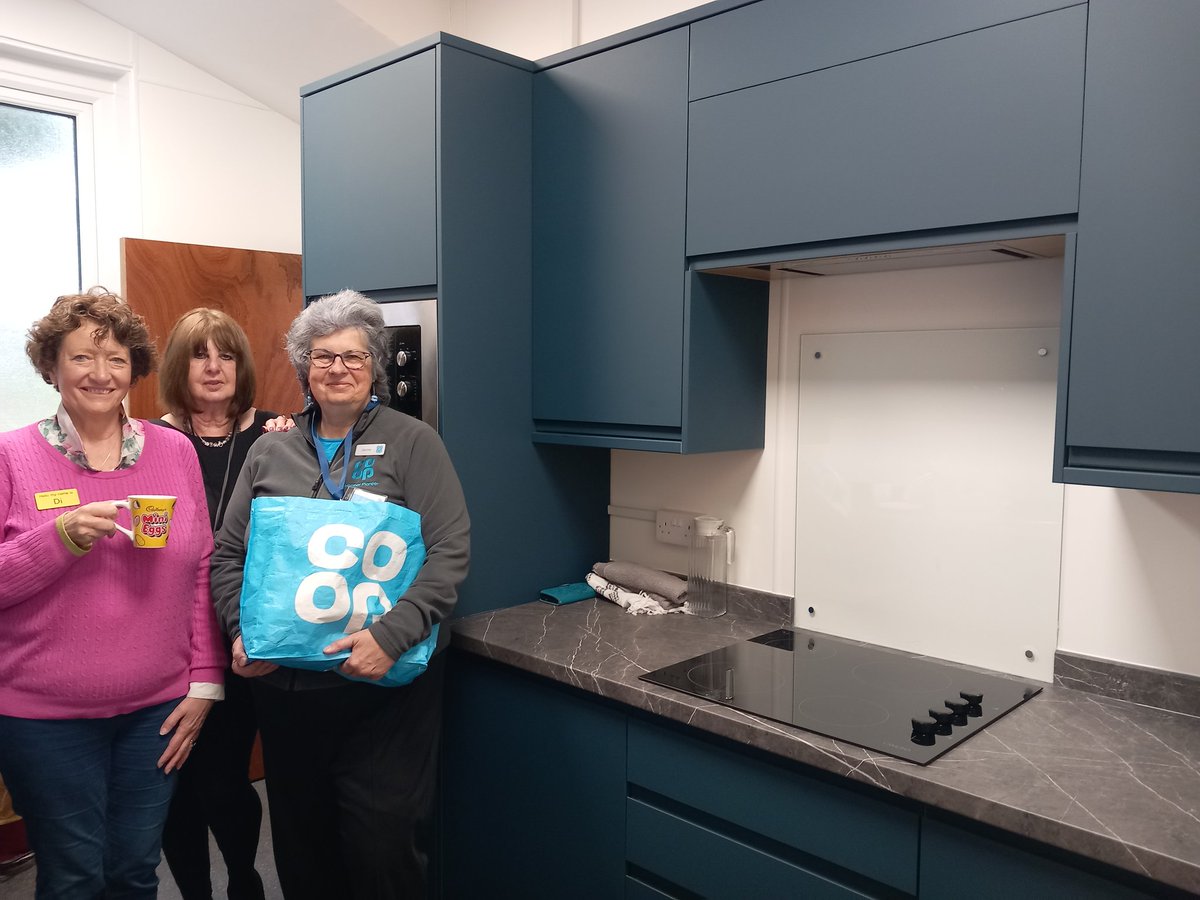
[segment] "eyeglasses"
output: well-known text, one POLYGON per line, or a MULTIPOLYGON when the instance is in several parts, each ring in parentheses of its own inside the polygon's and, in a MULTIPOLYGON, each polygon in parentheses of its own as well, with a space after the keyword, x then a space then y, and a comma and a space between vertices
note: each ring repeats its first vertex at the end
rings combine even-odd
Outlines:
POLYGON ((350 370, 361 370, 372 355, 370 352, 350 351, 342 353, 333 353, 326 350, 315 350, 307 353, 306 355, 310 363, 318 368, 325 369, 330 368, 336 359, 340 358, 344 366, 350 370))

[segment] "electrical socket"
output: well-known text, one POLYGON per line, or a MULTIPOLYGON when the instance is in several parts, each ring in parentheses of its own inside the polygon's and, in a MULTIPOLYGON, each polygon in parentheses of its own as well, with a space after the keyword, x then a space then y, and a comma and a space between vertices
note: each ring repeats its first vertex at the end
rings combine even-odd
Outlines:
POLYGON ((689 545, 691 540, 693 520, 697 514, 683 511, 671 510, 657 510, 656 515, 656 539, 660 542, 683 546, 689 545))

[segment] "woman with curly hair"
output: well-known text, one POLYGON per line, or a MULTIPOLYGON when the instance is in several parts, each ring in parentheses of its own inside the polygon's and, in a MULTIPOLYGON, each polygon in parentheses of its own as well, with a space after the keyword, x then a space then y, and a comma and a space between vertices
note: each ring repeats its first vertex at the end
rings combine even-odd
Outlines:
POLYGON ((186 763, 213 702, 222 698, 226 655, 208 591, 212 540, 199 464, 186 435, 127 417, 122 406, 132 384, 153 370, 157 355, 144 323, 118 296, 96 287, 87 293, 62 296, 30 330, 26 351, 36 369, 61 395, 60 407, 48 418, 0 436, 0 672, 0 771, 24 822, 37 863, 37 897, 155 897, 162 832, 179 768, 186 763), (140 495, 173 495, 177 498, 167 546, 147 550, 117 535, 118 499, 140 495))

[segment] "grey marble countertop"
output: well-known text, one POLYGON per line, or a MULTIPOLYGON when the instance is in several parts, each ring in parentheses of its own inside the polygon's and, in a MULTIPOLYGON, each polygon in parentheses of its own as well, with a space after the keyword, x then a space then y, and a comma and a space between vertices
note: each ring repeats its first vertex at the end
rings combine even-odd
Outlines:
POLYGON ((749 608, 708 620, 686 615, 632 616, 608 601, 588 600, 561 607, 537 601, 454 621, 453 642, 456 647, 711 733, 1100 861, 1200 895, 1200 719, 1054 685, 929 765, 923 767, 638 680, 642 674, 786 624, 777 607, 749 608))

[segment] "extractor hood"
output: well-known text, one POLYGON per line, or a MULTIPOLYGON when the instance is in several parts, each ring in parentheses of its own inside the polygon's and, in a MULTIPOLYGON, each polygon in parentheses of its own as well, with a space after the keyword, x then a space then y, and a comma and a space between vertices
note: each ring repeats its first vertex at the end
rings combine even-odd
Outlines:
POLYGON ((718 272, 762 279, 777 277, 813 277, 1003 262, 1060 257, 1064 254, 1065 239, 1063 235, 1049 235, 1040 237, 958 244, 780 261, 767 264, 710 270, 718 272))

